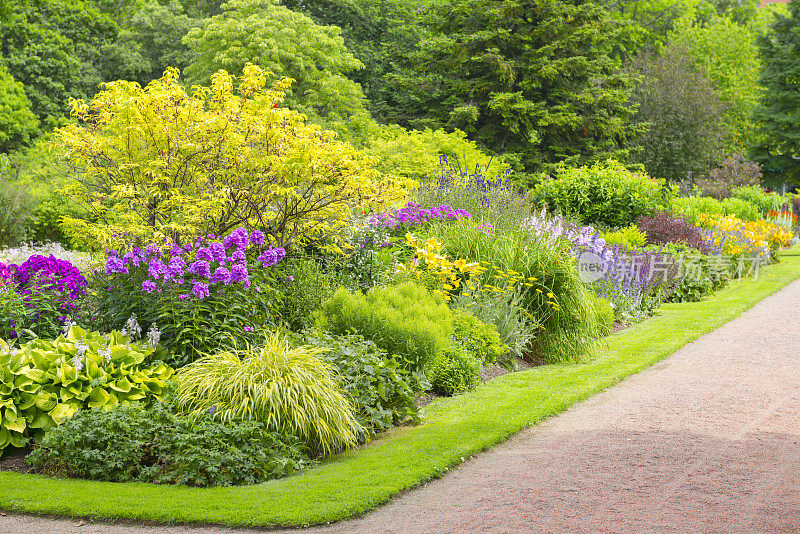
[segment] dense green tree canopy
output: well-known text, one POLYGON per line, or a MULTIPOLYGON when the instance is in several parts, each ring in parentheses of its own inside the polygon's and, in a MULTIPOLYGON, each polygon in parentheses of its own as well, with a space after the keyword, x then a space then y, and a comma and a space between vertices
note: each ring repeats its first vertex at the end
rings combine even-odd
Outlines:
POLYGON ((800 4, 796 0, 789 3, 789 16, 778 15, 772 32, 761 38, 759 43, 762 59, 761 83, 766 90, 757 109, 757 117, 760 123, 760 132, 762 136, 753 152, 755 159, 763 165, 765 174, 775 179, 800 183, 800 4))
POLYGON ((22 82, 35 114, 41 119, 57 119, 64 116, 69 97, 83 97, 97 91, 100 83, 113 78, 117 73, 112 69, 121 62, 114 59, 119 50, 114 47, 118 28, 112 19, 98 11, 95 7, 80 0, 9 0, 7 19, 0 27, 0 51, 5 65, 17 81, 22 82))
POLYGON ((402 80, 398 89, 414 96, 404 111, 410 127, 459 128, 480 144, 517 162, 518 168, 531 172, 545 170, 563 160, 573 163, 584 163, 614 157, 623 159, 630 131, 626 123, 633 111, 626 104, 631 86, 628 80, 618 72, 608 54, 615 36, 615 25, 603 10, 591 3, 547 0, 450 0, 438 6, 431 19, 435 36, 425 40, 415 58, 416 72, 402 80))
POLYGON ((421 23, 431 3, 427 0, 383 0, 379 2, 372 0, 284 0, 283 4, 293 10, 307 13, 319 24, 341 27, 343 39, 348 50, 364 64, 364 68, 348 72, 348 77, 360 84, 369 102, 369 109, 380 122, 397 122, 402 120, 402 111, 407 96, 397 88, 394 82, 398 77, 409 73, 409 55, 429 33, 429 28, 421 23))
POLYGON ((254 63, 269 72, 273 78, 289 77, 295 80, 285 103, 324 126, 358 137, 358 132, 373 122, 365 110, 365 100, 359 85, 346 77, 346 73, 361 68, 362 64, 347 51, 338 28, 318 25, 309 17, 277 4, 275 0, 232 0, 222 6, 223 12, 219 15, 206 19, 202 27, 191 30, 184 41, 190 48, 191 62, 185 71, 188 82, 195 84, 205 84, 214 72, 223 69, 234 75, 240 74, 246 63, 254 63))
POLYGON ((746 25, 739 24, 730 18, 715 15, 703 24, 687 19, 683 19, 677 23, 669 37, 672 42, 687 49, 690 55, 705 72, 708 78, 715 84, 721 99, 726 105, 724 115, 725 122, 731 135, 730 151, 741 153, 753 142, 755 126, 753 116, 755 107, 761 94, 761 89, 758 82, 760 63, 755 36, 750 28, 746 25))
POLYGON ((722 120, 724 105, 712 83, 685 48, 672 44, 664 48, 660 56, 650 52, 640 53, 631 63, 630 70, 642 79, 632 97, 638 108, 633 121, 649 128, 636 140, 637 152, 636 161, 643 163, 648 173, 653 177, 677 181, 702 174, 720 161, 725 151, 728 131, 722 120))
POLYGON ((38 121, 30 108, 30 102, 25 94, 23 86, 12 77, 4 67, 0 66, 0 153, 11 151, 29 142, 38 130, 38 121))

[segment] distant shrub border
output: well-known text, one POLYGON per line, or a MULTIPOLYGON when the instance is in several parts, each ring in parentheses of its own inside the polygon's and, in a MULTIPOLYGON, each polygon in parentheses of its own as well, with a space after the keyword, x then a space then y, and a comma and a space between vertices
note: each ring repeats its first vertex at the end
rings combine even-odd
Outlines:
POLYGON ((499 377, 461 396, 436 400, 425 408, 426 414, 420 426, 394 429, 359 450, 343 453, 300 475, 253 486, 209 489, 157 486, 139 483, 120 484, 69 479, 58 479, 12 472, 0 472, 0 509, 8 511, 76 516, 103 519, 119 518, 163 522, 192 522, 247 526, 303 526, 345 519, 364 512, 388 500, 393 495, 441 475, 467 457, 499 443, 515 433, 553 415, 643 369, 738 316, 743 311, 800 277, 800 256, 796 247, 783 254, 781 263, 763 268, 757 280, 737 280, 708 299, 697 303, 665 304, 654 317, 604 340, 599 356, 589 363, 547 365, 499 377))

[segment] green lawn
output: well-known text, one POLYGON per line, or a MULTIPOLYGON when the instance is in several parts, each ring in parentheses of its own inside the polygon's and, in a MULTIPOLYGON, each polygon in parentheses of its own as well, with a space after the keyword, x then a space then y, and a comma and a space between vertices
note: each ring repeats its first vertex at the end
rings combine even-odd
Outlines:
POLYGON ((553 415, 670 355, 687 343, 737 317, 743 311, 800 277, 800 258, 797 247, 784 255, 781 263, 762 269, 758 280, 735 282, 709 299, 699 303, 664 305, 655 317, 604 340, 596 358, 589 363, 549 365, 500 377, 467 394, 434 402, 426 407, 423 425, 392 430, 364 448, 335 457, 302 475, 248 487, 203 489, 135 484, 120 484, 56 479, 16 473, 0 473, 0 510, 104 518, 121 518, 167 522, 221 523, 230 525, 295 526, 340 520, 367 511, 395 494, 439 475, 468 456, 504 440, 512 434, 553 415))

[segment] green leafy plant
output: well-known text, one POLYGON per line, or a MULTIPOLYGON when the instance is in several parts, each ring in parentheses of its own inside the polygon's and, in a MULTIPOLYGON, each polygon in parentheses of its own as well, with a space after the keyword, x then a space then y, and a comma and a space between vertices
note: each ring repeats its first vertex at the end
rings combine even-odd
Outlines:
POLYGON ((453 346, 441 353, 432 370, 432 385, 435 392, 448 396, 460 393, 473 389, 478 384, 478 374, 481 368, 480 362, 466 350, 460 347, 453 346))
POLYGON ((606 232, 602 234, 607 246, 612 247, 617 246, 626 250, 633 250, 645 246, 647 242, 647 237, 646 233, 642 231, 634 224, 615 231, 606 232))
POLYGON ((759 186, 746 186, 737 188, 732 191, 732 197, 747 201, 755 205, 760 212, 761 217, 764 217, 768 211, 773 210, 779 211, 784 203, 784 199, 779 195, 775 193, 769 193, 759 186))
POLYGON ((19 337, 21 333, 18 331, 26 325, 28 317, 28 312, 24 304, 23 296, 15 291, 13 283, 7 283, 0 277, 0 319, 0 339, 10 339, 19 337))
POLYGON ((371 436, 405 422, 419 422, 418 410, 414 403, 415 393, 429 389, 430 385, 421 373, 407 371, 400 366, 396 359, 377 347, 375 343, 357 334, 334 335, 311 329, 297 336, 297 343, 324 349, 318 356, 331 365, 344 392, 353 405, 356 418, 364 430, 359 436, 359 442, 368 441, 371 436))
POLYGON ((67 420, 81 409, 97 407, 110 408, 120 403, 156 399, 160 397, 166 381, 174 371, 160 361, 148 366, 144 365, 145 360, 154 352, 154 348, 143 343, 132 343, 128 337, 116 331, 104 335, 96 332, 88 332, 77 326, 71 326, 66 334, 51 340, 38 339, 24 344, 18 349, 0 348, 0 444, 0 450, 9 445, 21 447, 30 435, 37 439, 45 432, 67 420))
POLYGON ((454 314, 453 327, 453 336, 455 344, 465 350, 483 365, 489 365, 498 362, 509 364, 510 350, 508 346, 503 343, 497 329, 493 324, 484 322, 468 312, 462 311, 454 314))
POLYGON ((293 331, 299 331, 310 326, 313 312, 320 308, 323 301, 331 296, 338 284, 338 275, 333 271, 325 266, 324 262, 313 258, 299 257, 290 257, 277 265, 271 279, 282 296, 276 302, 275 312, 286 325, 293 331))
POLYGON ((722 207, 724 215, 731 215, 746 221, 755 221, 762 218, 762 213, 759 206, 747 200, 740 198, 729 198, 722 201, 722 207))
POLYGON ((139 482, 196 486, 223 486, 253 484, 289 475, 311 464, 302 450, 302 443, 296 437, 267 432, 263 423, 235 421, 222 423, 209 416, 196 420, 176 415, 159 402, 148 408, 135 404, 117 407, 112 410, 85 409, 46 434, 26 460, 37 472, 112 482, 139 482))
POLYGON ((336 380, 331 365, 318 358, 324 349, 305 347, 291 347, 285 336, 275 333, 265 339, 263 347, 231 352, 220 352, 203 357, 181 369, 176 375, 175 403, 178 408, 195 416, 210 412, 223 421, 252 420, 263 422, 270 431, 298 436, 312 453, 325 455, 354 446, 362 429, 355 418, 352 407, 336 380))
POLYGON ((337 289, 332 298, 325 302, 317 316, 317 323, 320 328, 335 334, 342 334, 353 331, 371 340, 382 349, 401 358, 403 367, 413 371, 426 371, 429 363, 450 346, 452 330, 452 313, 441 297, 435 295, 423 287, 412 282, 405 282, 396 286, 374 287, 366 295, 350 293, 344 288, 337 289))
POLYGON ((548 210, 577 218, 586 224, 600 224, 606 226, 619 227, 628 225, 651 210, 666 202, 663 181, 653 179, 642 173, 630 171, 617 162, 611 160, 588 167, 559 167, 552 177, 546 177, 530 190, 529 197, 536 206, 547 206, 548 210))
POLYGON ((526 309, 522 301, 522 295, 518 287, 506 293, 470 291, 461 293, 453 302, 454 309, 467 311, 482 321, 494 325, 502 342, 509 350, 512 357, 520 358, 524 356, 530 345, 541 333, 540 325, 526 309))
POLYGON ((613 328, 615 320, 615 312, 610 300, 597 296, 594 300, 594 306, 597 313, 600 332, 604 335, 609 334, 613 328))
POLYGON ((723 208, 720 201, 711 197, 690 196, 688 197, 677 197, 672 199, 671 204, 671 211, 682 217, 690 223, 696 225, 699 219, 702 214, 723 215, 723 208))

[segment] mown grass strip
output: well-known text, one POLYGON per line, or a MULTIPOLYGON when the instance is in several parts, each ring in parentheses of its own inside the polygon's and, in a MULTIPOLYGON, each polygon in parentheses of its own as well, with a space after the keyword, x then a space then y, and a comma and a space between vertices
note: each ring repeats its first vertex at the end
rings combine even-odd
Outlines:
POLYGON ((416 427, 395 429, 362 449, 339 455, 302 475, 253 486, 230 488, 201 489, 140 484, 120 484, 58 479, 8 472, 0 473, 0 508, 9 511, 103 518, 119 518, 165 522, 188 522, 270 526, 298 526, 339 520, 363 513, 402 491, 437 476, 466 457, 502 441, 514 433, 555 414, 645 368, 738 316, 741 312, 800 277, 800 259, 795 248, 780 263, 761 270, 758 280, 735 281, 708 300, 697 303, 664 305, 654 318, 614 335, 604 342, 597 358, 590 363, 549 365, 500 377, 460 397, 438 400, 427 407, 424 424, 416 427))

